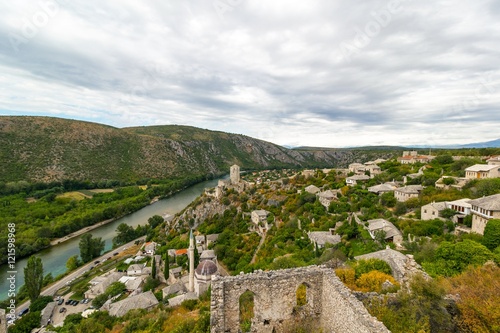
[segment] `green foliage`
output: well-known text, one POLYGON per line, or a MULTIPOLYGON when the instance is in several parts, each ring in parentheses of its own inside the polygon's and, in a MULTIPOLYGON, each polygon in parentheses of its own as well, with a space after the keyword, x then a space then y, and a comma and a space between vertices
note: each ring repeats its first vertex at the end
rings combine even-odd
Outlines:
POLYGON ((364 259, 356 261, 352 266, 355 271, 355 278, 357 279, 363 274, 368 273, 372 271, 379 271, 384 273, 388 275, 392 275, 392 270, 389 265, 389 264, 382 260, 374 258, 370 259, 364 259))
POLYGON ((189 311, 193 311, 197 306, 198 304, 198 300, 194 299, 195 300, 186 300, 181 303, 181 306, 187 310, 189 311))
POLYGON ((101 253, 104 249, 104 242, 101 237, 95 238, 89 233, 85 233, 81 238, 79 243, 80 255, 83 262, 89 262, 93 259, 100 256, 101 253))
POLYGON ((395 206, 394 213, 395 214, 399 216, 402 215, 406 214, 407 210, 407 206, 406 205, 404 202, 397 202, 395 206))
POLYGON ((29 308, 30 310, 30 312, 34 312, 41 311, 45 308, 47 304, 53 301, 53 297, 51 296, 42 296, 38 298, 33 302, 31 303, 29 308))
POLYGON ((152 271, 151 275, 153 279, 156 279, 156 274, 157 276, 156 269, 156 260, 154 256, 153 255, 152 264, 152 271))
POLYGON ((145 281, 143 288, 144 293, 145 292, 151 290, 153 290, 160 285, 160 281, 157 279, 148 276, 145 281))
POLYGON ((435 253, 432 261, 423 262, 422 267, 432 276, 436 276, 440 275, 445 276, 454 276, 464 271, 469 265, 476 266, 484 264, 486 261, 495 259, 494 254, 483 245, 474 241, 467 239, 457 243, 446 242, 442 242, 438 247, 435 253))
POLYGON ((164 256, 164 276, 167 281, 169 278, 169 256, 167 252, 164 256))
POLYGON ((125 244, 137 238, 138 238, 137 234, 133 228, 125 223, 121 223, 117 228, 116 231, 116 235, 113 239, 113 247, 117 247, 121 245, 125 244))
POLYGON ((484 231, 484 235, 482 240, 482 244, 486 246, 489 250, 493 251, 494 250, 499 246, 500 246, 500 219, 493 219, 489 220, 485 227, 484 231))
POLYGON ((66 265, 67 271, 70 272, 74 270, 80 266, 81 264, 81 262, 79 260, 77 255, 75 255, 67 259, 66 265))
POLYGON ((148 224, 149 222, 150 227, 154 229, 155 228, 159 225, 164 222, 164 221, 163 217, 158 215, 154 215, 148 219, 148 224))
POLYGON ((39 296, 43 285, 43 266, 41 258, 35 256, 31 256, 28 260, 26 267, 24 268, 25 284, 30 299, 33 303, 39 296))
POLYGON ((36 312, 30 312, 21 317, 20 319, 16 321, 14 326, 9 327, 8 332, 11 333, 27 333, 31 332, 34 328, 40 327, 41 315, 39 311, 36 312))
POLYGON ((410 234, 416 236, 438 236, 443 235, 444 231, 445 224, 442 220, 438 219, 434 219, 432 220, 419 221, 415 220, 402 220, 397 223, 397 225, 404 235, 410 234))

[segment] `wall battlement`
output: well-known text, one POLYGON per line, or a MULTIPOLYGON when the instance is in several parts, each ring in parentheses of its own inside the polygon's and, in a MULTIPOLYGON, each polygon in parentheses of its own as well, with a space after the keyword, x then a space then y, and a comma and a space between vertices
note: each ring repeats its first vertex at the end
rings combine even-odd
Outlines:
POLYGON ((254 315, 252 322, 251 332, 284 332, 286 325, 292 324, 301 318, 306 318, 324 332, 337 332, 376 333, 389 332, 385 326, 375 318, 371 316, 361 302, 356 299, 349 289, 345 287, 332 270, 323 266, 311 266, 299 268, 271 271, 258 271, 253 273, 227 277, 218 277, 212 281, 211 318, 211 333, 226 333, 239 332, 240 328, 239 317, 239 300, 241 295, 247 291, 253 292, 254 298, 254 315), (305 285, 307 304, 297 307, 297 290, 301 285, 305 285))

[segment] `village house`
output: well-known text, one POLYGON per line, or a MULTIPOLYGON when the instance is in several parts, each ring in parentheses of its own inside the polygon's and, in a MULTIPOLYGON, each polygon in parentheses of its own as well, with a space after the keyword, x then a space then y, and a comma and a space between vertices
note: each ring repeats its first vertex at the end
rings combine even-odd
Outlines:
POLYGON ((394 190, 394 195, 397 201, 402 202, 406 202, 408 199, 413 198, 418 198, 423 188, 421 185, 409 185, 404 187, 398 188, 394 190))
POLYGON ((362 175, 357 175, 351 176, 346 178, 346 184, 349 186, 354 186, 358 184, 358 182, 362 182, 370 180, 370 176, 364 175, 364 174, 362 175))
POLYGON ((485 227, 489 220, 495 218, 497 219, 500 218, 500 193, 495 195, 489 196, 469 201, 471 205, 472 221, 472 232, 474 232, 483 235, 485 227))
POLYGON ((144 253, 151 256, 155 254, 157 243, 155 242, 149 242, 145 244, 143 250, 144 248, 144 253))
POLYGON ((329 231, 312 231, 307 233, 308 237, 313 244, 319 248, 324 248, 326 243, 333 244, 331 245, 336 244, 341 242, 341 238, 340 235, 334 234, 334 229, 330 229, 329 231))
POLYGON ((364 169, 365 165, 360 163, 351 163, 350 165, 349 163, 348 169, 350 173, 353 172, 351 173, 357 174, 359 169, 364 169))
POLYGON ((431 161, 431 160, 435 158, 435 156, 427 155, 418 155, 417 151, 404 151, 402 156, 397 158, 397 161, 402 164, 427 163, 431 161))
POLYGON ((470 203, 471 199, 467 198, 462 198, 464 199, 461 199, 449 202, 446 202, 446 208, 447 208, 451 209, 459 213, 454 216, 453 217, 453 221, 456 223, 463 223, 463 221, 464 217, 471 214, 471 209, 472 205, 470 203))
POLYGON ((381 195, 384 193, 390 192, 394 191, 397 187, 397 185, 393 182, 386 182, 386 183, 373 186, 369 187, 368 190, 368 191, 376 194, 381 195))
POLYGON ((148 292, 138 294, 133 296, 130 296, 125 299, 108 305, 108 309, 109 315, 117 317, 122 317, 128 312, 133 309, 149 309, 159 304, 159 303, 152 291, 146 291, 148 292))
POLYGON ((440 213, 447 208, 445 202, 433 202, 428 204, 421 207, 421 220, 431 220, 433 219, 440 218, 440 213))
POLYGON ((268 231, 269 227, 267 220, 267 215, 268 217, 269 212, 265 210, 255 210, 251 212, 251 219, 258 231, 262 233, 268 231))
POLYGON ((317 186, 313 185, 310 185, 305 188, 305 191, 311 194, 318 194, 316 193, 320 192, 320 190, 317 186))
POLYGON ((163 298, 167 297, 171 295, 179 295, 183 294, 187 292, 187 289, 185 285, 182 281, 178 281, 162 289, 163 298))
POLYGON ((446 189, 455 188, 461 190, 470 180, 466 178, 461 177, 443 176, 442 177, 438 179, 435 183, 435 188, 446 189), (447 182, 451 183, 448 185, 445 183, 447 182))
POLYGON ((401 232, 390 222, 384 219, 375 219, 373 220, 367 220, 368 226, 367 228, 372 238, 375 239, 378 233, 381 232, 385 233, 384 239, 389 242, 391 242, 397 245, 401 245, 403 241, 403 236, 401 232))
POLYGON ((477 164, 472 166, 465 169, 466 175, 464 176, 468 179, 477 179, 492 178, 496 178, 500 177, 500 166, 494 164, 492 165, 481 164, 477 164))
POLYGON ((337 200, 337 196, 338 192, 337 190, 333 191, 332 190, 328 190, 326 191, 320 192, 317 194, 319 201, 322 205, 328 209, 332 201, 337 200))
POLYGON ((145 267, 145 265, 143 264, 133 264, 129 266, 127 270, 127 275, 130 276, 139 276, 143 274, 143 270, 145 267))
POLYGON ((500 166, 500 156, 494 156, 490 158, 486 161, 488 164, 489 165, 495 165, 500 166))
POLYGON ((137 290, 142 286, 143 282, 144 281, 142 277, 134 276, 123 276, 117 281, 124 284, 128 292, 132 292, 137 290))
POLYGON ((109 286, 113 283, 118 281, 121 277, 125 275, 125 273, 113 271, 104 274, 96 277, 89 282, 91 286, 85 293, 85 298, 93 299, 99 295, 104 293, 108 286, 109 286))

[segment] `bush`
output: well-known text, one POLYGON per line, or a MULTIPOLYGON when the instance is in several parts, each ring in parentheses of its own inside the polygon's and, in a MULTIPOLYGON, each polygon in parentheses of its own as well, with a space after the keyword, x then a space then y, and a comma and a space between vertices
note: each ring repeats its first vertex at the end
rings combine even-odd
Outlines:
POLYGON ((392 276, 379 271, 370 271, 372 272, 362 274, 356 282, 356 284, 360 291, 367 292, 375 292, 380 293, 382 290, 382 286, 384 282, 388 281, 395 286, 399 285, 392 276))
POLYGON ((33 302, 31 304, 29 308, 30 310, 30 312, 42 311, 47 305, 49 303, 53 301, 53 297, 51 296, 41 296, 33 302))
POLYGON ((189 311, 193 311, 196 307, 198 304, 198 300, 194 299, 192 300, 186 300, 181 303, 181 306, 187 310, 189 311))
POLYGON ((392 274, 392 270, 389 265, 389 264, 382 260, 374 258, 370 259, 366 259, 358 260, 353 266, 355 272, 355 276, 357 280, 360 276, 366 273, 373 271, 378 271, 386 274, 390 276, 392 274))

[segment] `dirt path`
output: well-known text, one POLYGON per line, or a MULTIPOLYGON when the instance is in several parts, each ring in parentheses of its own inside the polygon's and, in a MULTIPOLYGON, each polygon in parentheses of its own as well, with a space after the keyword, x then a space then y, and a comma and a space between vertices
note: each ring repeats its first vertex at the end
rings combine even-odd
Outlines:
POLYGON ((89 226, 74 232, 63 237, 51 241, 50 244, 52 246, 56 245, 71 239, 79 236, 87 232, 100 227, 111 222, 115 221, 114 217, 113 219, 109 219, 104 221, 99 222, 91 226, 89 226))
POLYGON ((266 237, 266 233, 265 232, 261 235, 261 239, 257 248, 250 262, 250 264, 254 264, 256 260, 257 255, 260 249, 264 242, 266 237))

